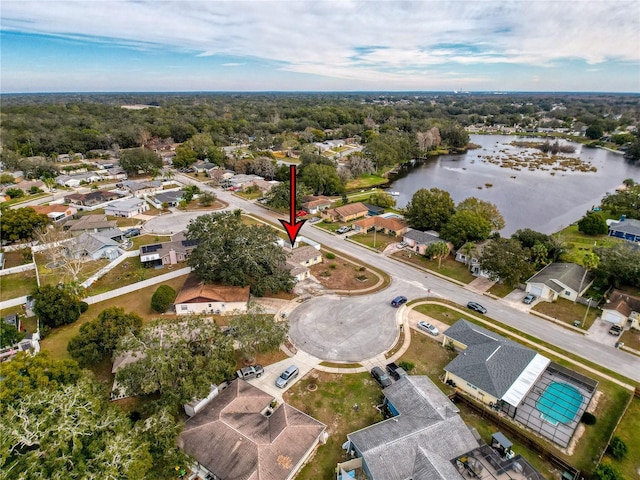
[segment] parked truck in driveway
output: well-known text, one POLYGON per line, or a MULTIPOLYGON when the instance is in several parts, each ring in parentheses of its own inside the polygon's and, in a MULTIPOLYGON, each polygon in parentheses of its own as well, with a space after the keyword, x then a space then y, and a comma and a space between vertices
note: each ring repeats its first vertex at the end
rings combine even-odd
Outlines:
POLYGON ((247 380, 253 378, 258 378, 264 373, 264 369, 261 365, 257 364, 252 366, 245 367, 237 370, 236 375, 238 378, 247 380))

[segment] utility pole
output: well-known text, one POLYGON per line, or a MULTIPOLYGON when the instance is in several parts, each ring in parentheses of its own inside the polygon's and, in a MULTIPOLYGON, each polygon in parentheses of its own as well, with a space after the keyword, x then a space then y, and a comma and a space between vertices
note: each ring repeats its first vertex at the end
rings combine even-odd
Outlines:
POLYGON ((591 301, 591 297, 590 299, 589 297, 587 305, 587 309, 584 316, 582 323, 582 328, 584 328, 585 323, 589 310, 591 301))

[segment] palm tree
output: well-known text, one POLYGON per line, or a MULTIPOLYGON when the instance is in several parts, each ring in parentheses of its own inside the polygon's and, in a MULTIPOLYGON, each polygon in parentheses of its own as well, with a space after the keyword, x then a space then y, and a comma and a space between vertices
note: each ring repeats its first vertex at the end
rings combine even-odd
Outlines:
POLYGON ((167 169, 163 171, 163 175, 164 177, 167 181, 171 180, 175 177, 175 173, 171 170, 169 169, 167 169))
POLYGON ((471 270, 472 262, 472 254, 476 253, 476 244, 473 242, 468 242, 463 245, 462 250, 465 255, 466 263, 469 271, 471 270))
POLYGON ((442 259, 447 257, 450 252, 449 246, 444 241, 440 241, 430 245, 430 246, 426 253, 430 256, 434 257, 438 259, 438 269, 442 268, 441 267, 441 263, 442 259))
POLYGON ((42 179, 43 182, 51 192, 56 183, 54 179, 50 177, 46 177, 42 179))
MULTIPOLYGON (((584 255, 584 256, 581 262, 582 265, 585 270, 581 280, 580 285, 578 292, 578 297, 581 293, 584 281, 588 272, 598 267, 600 259, 596 254, 592 253, 588 253, 584 255)), ((575 297, 574 304, 577 300, 577 296, 575 297)))

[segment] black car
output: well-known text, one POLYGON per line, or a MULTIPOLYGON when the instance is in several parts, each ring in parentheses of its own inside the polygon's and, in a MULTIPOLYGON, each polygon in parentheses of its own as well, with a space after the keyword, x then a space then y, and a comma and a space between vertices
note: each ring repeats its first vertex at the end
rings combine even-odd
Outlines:
POLYGON ((371 374, 373 378, 377 381, 382 388, 384 388, 392 384, 392 382, 388 375, 379 367, 377 366, 371 370, 371 374))
POLYGON ((386 369, 390 376, 395 380, 399 380, 402 376, 406 376, 407 374, 405 370, 401 367, 400 367, 394 362, 390 362, 392 363, 387 364, 386 369))
POLYGON ((137 236, 138 236, 141 234, 141 230, 138 228, 129 228, 124 232, 124 236, 127 238, 131 238, 137 236))
POLYGON ((482 314, 486 314, 487 313, 487 309, 480 304, 475 302, 468 302, 467 307, 468 308, 482 314))
POLYGON ((396 296, 391 302, 391 304, 392 306, 397 308, 407 302, 407 298, 403 296, 396 296))

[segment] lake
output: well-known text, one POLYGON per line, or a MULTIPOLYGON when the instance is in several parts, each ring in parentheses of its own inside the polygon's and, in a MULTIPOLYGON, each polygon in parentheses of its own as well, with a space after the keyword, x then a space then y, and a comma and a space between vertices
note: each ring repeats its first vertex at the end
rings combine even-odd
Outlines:
POLYGON ((503 215, 506 225, 501 234, 508 237, 518 229, 528 228, 548 234, 556 232, 582 218, 587 210, 598 204, 606 192, 612 192, 628 177, 640 183, 640 164, 635 165, 625 160, 622 155, 598 148, 589 148, 576 143, 561 142, 560 145, 573 145, 577 150, 573 153, 559 153, 569 162, 578 158, 586 168, 594 167, 598 170, 593 172, 561 170, 559 165, 541 166, 547 170, 523 168, 519 170, 500 167, 499 162, 510 161, 516 156, 539 161, 544 155, 537 149, 511 146, 510 142, 519 141, 541 142, 545 139, 498 135, 470 135, 470 141, 482 147, 460 155, 443 155, 402 169, 393 179, 389 190, 401 193, 396 198, 398 207, 404 207, 419 188, 438 188, 448 191, 456 204, 468 197, 475 197, 495 204, 503 215))

